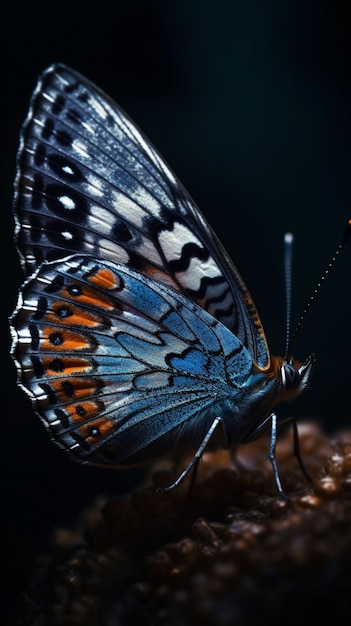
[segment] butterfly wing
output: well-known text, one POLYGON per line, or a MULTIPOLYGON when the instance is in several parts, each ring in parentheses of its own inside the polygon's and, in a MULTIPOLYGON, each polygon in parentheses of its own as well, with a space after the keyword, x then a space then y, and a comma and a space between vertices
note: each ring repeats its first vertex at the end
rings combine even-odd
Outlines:
MULTIPOLYGON (((217 413, 225 415, 227 404, 230 400, 230 419, 234 428, 233 410, 243 395, 252 367, 251 355, 234 334, 200 307, 181 294, 124 266, 76 255, 59 262, 44 263, 24 287, 21 300, 12 320, 14 339, 14 357, 18 363, 20 382, 31 398, 35 408, 56 441, 76 459, 98 464, 125 465, 146 460, 158 453, 165 454, 173 449, 177 438, 191 447, 200 443, 217 413)), ((254 375, 264 379, 264 373, 254 375)))
POLYGON ((186 295, 230 329, 246 347, 257 366, 263 370, 269 369, 270 358, 264 332, 252 299, 238 272, 202 215, 183 187, 147 139, 117 105, 89 81, 74 71, 62 65, 53 65, 44 72, 33 95, 30 110, 22 131, 15 191, 16 239, 26 273, 30 275, 43 261, 58 259, 73 253, 82 253, 124 264, 186 295))

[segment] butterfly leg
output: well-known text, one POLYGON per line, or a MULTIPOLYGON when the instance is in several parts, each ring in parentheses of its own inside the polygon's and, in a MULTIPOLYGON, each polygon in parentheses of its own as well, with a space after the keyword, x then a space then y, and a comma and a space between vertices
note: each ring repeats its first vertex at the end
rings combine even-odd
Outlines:
POLYGON ((299 464, 301 470, 308 483, 313 481, 312 480, 307 471, 302 458, 300 451, 298 429, 296 419, 292 417, 287 418, 283 419, 277 424, 277 428, 279 429, 287 424, 292 424, 293 430, 293 453, 299 464))
POLYGON ((270 414, 271 428, 270 440, 269 453, 269 459, 271 463, 273 471, 274 478, 279 495, 283 498, 287 497, 282 488, 275 457, 276 446, 277 432, 277 417, 275 413, 270 414))
POLYGON ((181 484, 184 479, 192 469, 196 470, 195 469, 205 450, 208 444, 214 433, 219 425, 223 424, 222 417, 216 417, 213 421, 198 449, 189 463, 173 483, 167 487, 163 488, 157 488, 157 493, 166 493, 170 491, 181 484))
POLYGON ((291 420, 293 428, 293 435, 294 455, 296 458, 299 464, 301 470, 307 481, 308 482, 312 482, 312 480, 307 471, 302 458, 300 452, 299 438, 297 425, 296 421, 293 417, 291 420))
MULTIPOLYGON (((272 465, 275 482, 280 496, 285 498, 287 497, 282 488, 278 472, 275 455, 277 428, 277 418, 275 413, 272 413, 270 417, 271 423, 271 432, 269 454, 269 459, 272 465)), ((296 420, 293 418, 287 418, 287 419, 280 421, 279 428, 284 424, 291 423, 293 428, 293 452, 299 464, 301 470, 307 481, 311 483, 311 478, 308 473, 304 464, 300 451, 298 431, 296 420)))

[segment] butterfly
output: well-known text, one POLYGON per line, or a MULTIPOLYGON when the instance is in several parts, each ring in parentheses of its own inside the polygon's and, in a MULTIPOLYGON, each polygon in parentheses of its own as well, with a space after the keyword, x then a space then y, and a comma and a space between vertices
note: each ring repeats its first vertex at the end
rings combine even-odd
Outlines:
POLYGON ((207 446, 229 448, 255 439, 270 428, 270 457, 278 490, 283 493, 275 461, 277 418, 273 408, 280 402, 294 398, 309 386, 314 360, 313 354, 301 363, 291 357, 272 356, 253 299, 235 266, 188 193, 143 133, 109 97, 80 74, 61 64, 54 64, 44 71, 32 96, 29 112, 21 132, 14 200, 16 243, 26 277, 12 320, 12 354, 18 370, 18 380, 53 439, 76 461, 119 468, 137 465, 182 452, 192 453, 191 461, 170 488, 179 483, 201 457, 207 446))

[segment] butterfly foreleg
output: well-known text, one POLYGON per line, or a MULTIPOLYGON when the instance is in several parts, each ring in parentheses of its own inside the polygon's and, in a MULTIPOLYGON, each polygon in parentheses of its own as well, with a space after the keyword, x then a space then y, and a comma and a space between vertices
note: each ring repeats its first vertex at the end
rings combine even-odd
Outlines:
POLYGON ((279 429, 287 424, 292 424, 293 432, 293 453, 298 462, 301 470, 304 476, 308 482, 311 482, 312 480, 308 473, 303 461, 300 450, 298 429, 296 419, 293 417, 289 417, 278 421, 277 428, 279 429))
POLYGON ((297 424, 295 418, 290 418, 290 422, 292 423, 293 431, 293 452, 299 464, 301 470, 307 481, 308 482, 313 482, 305 467, 300 451, 299 438, 297 424))
MULTIPOLYGON (((275 481, 279 495, 285 498, 287 497, 283 490, 281 484, 275 458, 276 441, 277 431, 277 417, 275 413, 272 413, 270 417, 271 425, 271 429, 269 453, 269 459, 271 463, 275 481)), ((304 464, 300 451, 299 438, 297 424, 295 418, 290 417, 281 421, 278 426, 280 428, 287 423, 291 423, 293 428, 293 452, 299 464, 301 470, 307 481, 311 483, 311 478, 308 473, 304 464)))
POLYGON ((277 417, 275 413, 272 413, 269 418, 271 423, 270 441, 269 450, 269 454, 268 456, 272 467, 273 473, 274 478, 279 495, 283 498, 286 498, 286 495, 282 488, 275 457, 276 448, 277 432, 277 417))
POLYGON ((206 448, 218 427, 224 425, 223 421, 221 417, 215 417, 210 427, 204 437, 199 447, 189 463, 174 482, 168 486, 163 488, 157 488, 157 493, 165 493, 170 491, 181 484, 185 478, 191 470, 195 471, 199 461, 201 458, 206 448))

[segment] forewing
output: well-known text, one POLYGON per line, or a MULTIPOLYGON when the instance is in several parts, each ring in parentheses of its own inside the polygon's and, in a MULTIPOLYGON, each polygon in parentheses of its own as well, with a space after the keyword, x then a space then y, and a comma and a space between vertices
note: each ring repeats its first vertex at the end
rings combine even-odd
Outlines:
POLYGON ((99 464, 124 465, 143 461, 149 449, 164 454, 173 449, 172 441, 178 440, 180 431, 184 433, 184 442, 201 441, 213 417, 210 409, 229 397, 235 403, 252 368, 252 359, 244 346, 227 328, 197 305, 173 290, 123 266, 74 255, 61 262, 44 263, 34 277, 27 282, 12 320, 13 334, 13 355, 17 363, 19 381, 31 398, 37 412, 50 431, 53 439, 76 459, 99 464))
POLYGON ((236 269, 188 194, 151 144, 117 105, 84 77, 62 65, 53 65, 44 72, 33 95, 30 110, 22 131, 14 202, 17 225, 17 244, 28 276, 45 260, 59 259, 69 254, 82 253, 122 263, 182 292, 227 326, 247 348, 257 365, 263 369, 269 366, 269 355, 263 330, 252 299, 236 269))

